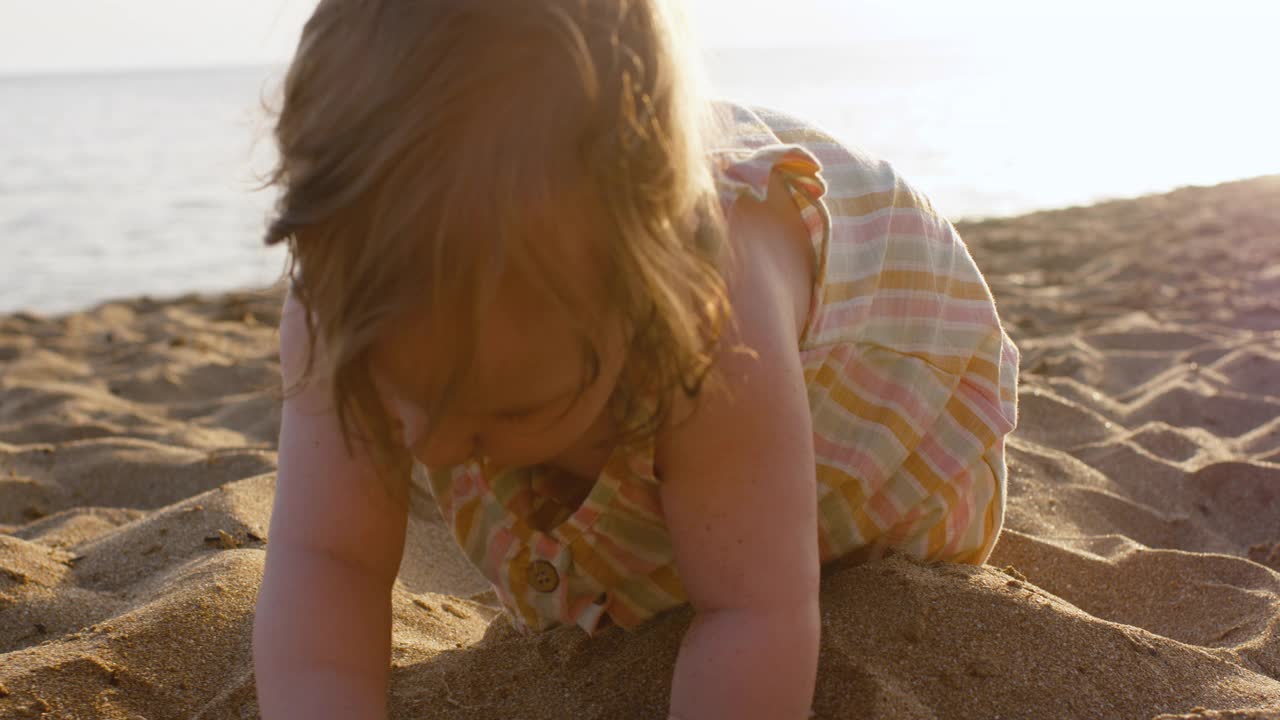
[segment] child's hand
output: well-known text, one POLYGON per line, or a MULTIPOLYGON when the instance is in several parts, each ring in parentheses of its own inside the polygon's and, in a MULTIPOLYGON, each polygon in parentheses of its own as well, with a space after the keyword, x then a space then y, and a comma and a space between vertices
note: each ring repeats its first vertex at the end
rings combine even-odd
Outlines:
POLYGON ((757 356, 725 350, 715 358, 728 392, 703 392, 687 421, 678 415, 659 437, 656 463, 661 477, 664 516, 671 533, 679 575, 697 615, 683 642, 673 680, 671 714, 684 720, 716 718, 798 720, 808 717, 815 683, 819 641, 817 507, 812 423, 797 345, 798 329, 791 313, 784 263, 762 248, 781 246, 767 220, 742 224, 729 293, 737 322, 736 335, 727 334, 723 348, 745 343, 757 356))

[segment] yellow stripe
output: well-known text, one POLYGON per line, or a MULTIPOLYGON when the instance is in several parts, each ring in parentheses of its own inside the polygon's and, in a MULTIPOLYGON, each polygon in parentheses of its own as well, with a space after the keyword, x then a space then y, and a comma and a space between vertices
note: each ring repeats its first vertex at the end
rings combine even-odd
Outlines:
POLYGON ((858 479, 838 468, 820 463, 816 468, 819 481, 839 492, 846 502, 850 515, 835 519, 839 521, 851 521, 863 541, 870 542, 879 536, 882 531, 868 516, 866 510, 867 497, 862 490, 861 483, 858 479))
POLYGON ((869 543, 873 542, 881 536, 885 529, 878 526, 870 517, 864 504, 853 508, 852 521, 864 543, 869 543))
POLYGON ((939 475, 922 459, 918 453, 914 453, 903 462, 902 468, 915 477, 920 483, 927 497, 938 491, 948 481, 939 475))
POLYGON ((881 424, 891 431, 902 445, 909 450, 915 448, 919 442, 920 437, 906 420, 891 408, 874 405, 863 398, 854 390, 846 386, 838 372, 829 364, 820 369, 816 379, 822 386, 827 388, 831 397, 848 412, 870 423, 881 424))
POLYGON ((935 208, 926 196, 913 192, 911 188, 904 184, 901 178, 897 178, 893 189, 850 197, 839 198, 828 195, 825 199, 829 211, 834 215, 849 217, 862 217, 888 209, 913 209, 935 220, 946 222, 946 219, 938 214, 935 208))
POLYGON ((929 530, 927 551, 924 559, 939 559, 938 556, 946 544, 946 526, 947 522, 945 514, 943 519, 934 524, 929 530))
POLYGON ((598 553, 585 537, 579 536, 570 543, 571 552, 575 566, 581 569, 594 578, 603 586, 607 588, 617 587, 624 581, 624 575, 598 553))
MULTIPOLYGON (((969 551, 958 553, 948 561, 978 565, 985 561, 988 548, 994 543, 998 530, 995 526, 993 504, 1000 501, 998 494, 993 494, 992 498, 986 505, 983 513, 981 542, 979 546, 969 551)), ((990 470, 988 466, 986 475, 990 475, 990 470)))
POLYGON ((971 358, 968 365, 965 370, 965 374, 978 377, 985 380, 993 386, 999 387, 999 369, 998 365, 983 357, 979 356, 971 358))
POLYGON ((835 139, 830 135, 817 128, 809 127, 796 127, 779 130, 771 128, 782 143, 786 144, 825 143, 836 143, 835 139))
POLYGON ((997 437, 988 424, 975 414, 957 397, 953 396, 945 407, 946 411, 956 423, 976 437, 984 447, 990 447, 995 444, 997 437))
POLYGON ((802 183, 816 190, 817 184, 813 176, 819 170, 819 166, 808 158, 795 151, 788 151, 788 156, 783 160, 775 164, 774 169, 796 176, 791 178, 793 182, 802 183))
POLYGON ((638 608, 632 599, 624 594, 617 594, 613 598, 609 606, 608 612, 613 621, 625 629, 630 629, 636 627, 646 619, 643 615, 643 608, 638 608))
POLYGON ((956 486, 951 482, 945 482, 939 490, 939 492, 943 497, 945 502, 944 517, 938 524, 945 526, 952 511, 957 507, 964 503, 957 490, 956 486))
POLYGON ((1012 402, 1016 400, 1016 387, 1011 384, 1013 383, 1002 383, 1000 387, 1000 396, 1002 401, 1008 402, 1012 402))
POLYGON ((518 612, 523 619, 532 626, 537 627, 539 614, 526 600, 529 590, 527 574, 529 564, 530 550, 528 545, 523 545, 517 555, 507 563, 508 581, 511 593, 515 600, 518 612))
POLYGON ((868 215, 898 206, 896 202, 899 194, 896 189, 879 192, 869 193, 852 197, 845 197, 839 198, 828 195, 825 199, 830 214, 850 217, 859 217, 868 215))
POLYGON ((918 270, 885 270, 878 274, 847 282, 830 283, 824 289, 824 300, 829 303, 842 302, 853 298, 871 295, 877 290, 890 290, 919 291, 933 296, 941 293, 950 298, 966 301, 990 301, 990 296, 984 284, 958 279, 944 274, 918 270))
POLYGON ((681 601, 685 600, 685 594, 673 562, 661 567, 650 576, 650 581, 673 599, 681 601))
MULTIPOLYGON (((471 533, 476 515, 481 505, 481 500, 478 496, 467 500, 454 514, 454 525, 455 535, 464 548, 470 548, 471 533)), ((487 545, 491 538, 483 538, 483 542, 487 545)))
POLYGON ((861 483, 853 476, 836 467, 823 463, 820 458, 816 467, 818 481, 832 488, 839 488, 850 502, 850 508, 860 507, 866 501, 861 489, 861 483), (847 486, 850 491, 844 491, 847 486))
POLYGON ((849 517, 858 533, 858 535, 864 543, 874 542, 884 531, 867 513, 867 502, 861 492, 849 492, 850 486, 841 486, 840 493, 845 496, 845 500, 849 502, 849 506, 851 510, 849 517), (858 497, 863 497, 863 501, 856 505, 851 501, 858 497))

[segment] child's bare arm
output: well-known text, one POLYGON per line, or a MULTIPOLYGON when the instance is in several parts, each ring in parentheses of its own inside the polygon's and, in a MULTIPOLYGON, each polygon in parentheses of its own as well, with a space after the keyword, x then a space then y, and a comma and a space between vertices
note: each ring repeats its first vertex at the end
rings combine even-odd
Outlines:
MULTIPOLYGON (((391 626, 390 596, 403 549, 406 515, 381 488, 366 456, 348 456, 324 387, 314 384, 286 398, 283 409, 276 494, 268 540, 266 566, 258 600, 253 637, 255 671, 260 708, 264 718, 386 718, 391 626)), ((291 387, 306 365, 306 329, 301 306, 290 296, 281 321, 281 368, 286 387, 291 387)))
POLYGON ((358 571, 314 552, 276 549, 261 590, 254 630, 254 658, 259 704, 263 718, 364 718, 384 720, 386 715, 390 629, 389 593, 358 571))
POLYGON ((673 679, 671 713, 680 720, 719 718, 797 720, 807 717, 814 689, 819 645, 817 514, 812 422, 798 349, 792 290, 803 273, 785 254, 779 255, 778 228, 759 206, 739 202, 742 227, 729 293, 737 320, 737 333, 726 338, 728 345, 738 341, 756 350, 757 358, 726 350, 716 360, 730 394, 703 392, 690 419, 663 431, 657 459, 662 475, 662 502, 682 583, 697 613, 682 645, 673 679))

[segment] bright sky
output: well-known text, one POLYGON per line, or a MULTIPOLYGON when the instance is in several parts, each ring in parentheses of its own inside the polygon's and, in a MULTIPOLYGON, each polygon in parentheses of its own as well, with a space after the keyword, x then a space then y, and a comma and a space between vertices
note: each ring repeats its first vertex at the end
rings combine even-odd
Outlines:
MULTIPOLYGON (((983 45, 1008 50, 1007 46, 1051 40, 1073 47, 1071 38, 1100 30, 1124 34, 1138 52, 1146 43, 1187 39, 1187 52, 1210 51, 1247 41, 1276 42, 1269 34, 1280 24, 1280 2, 1270 0, 1076 0, 1049 4, 1026 0, 686 0, 706 46, 734 46, 874 43, 935 38, 948 44, 963 41, 980 51, 983 45)), ((232 65, 286 62, 314 0, 0 0, 0 74, 73 70, 101 70, 144 67, 232 65)), ((1088 41, 1074 46, 1082 53, 1089 53, 1088 41)))

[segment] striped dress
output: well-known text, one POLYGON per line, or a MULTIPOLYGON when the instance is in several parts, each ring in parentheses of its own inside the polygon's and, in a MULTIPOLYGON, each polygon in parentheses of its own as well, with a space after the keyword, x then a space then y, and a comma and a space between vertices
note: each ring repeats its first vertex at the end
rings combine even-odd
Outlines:
MULTIPOLYGON (((981 564, 992 551, 1004 519, 1006 476, 1003 437, 1015 427, 1018 350, 1003 331, 989 289, 953 226, 887 163, 867 156, 800 120, 760 108, 726 105, 734 120, 730 143, 712 153, 726 207, 742 194, 765 200, 772 171, 779 171, 811 233, 816 272, 809 317, 799 344, 814 432, 820 553, 823 563, 848 555, 872 560, 891 547, 922 559, 981 564)), ((575 623, 591 634, 610 623, 631 629, 658 613, 685 602, 661 508, 652 439, 618 447, 584 501, 559 513, 548 488, 556 485, 544 467, 510 468, 492 472, 478 461, 428 471, 432 492, 463 551, 487 577, 518 628, 535 631, 575 623)))

